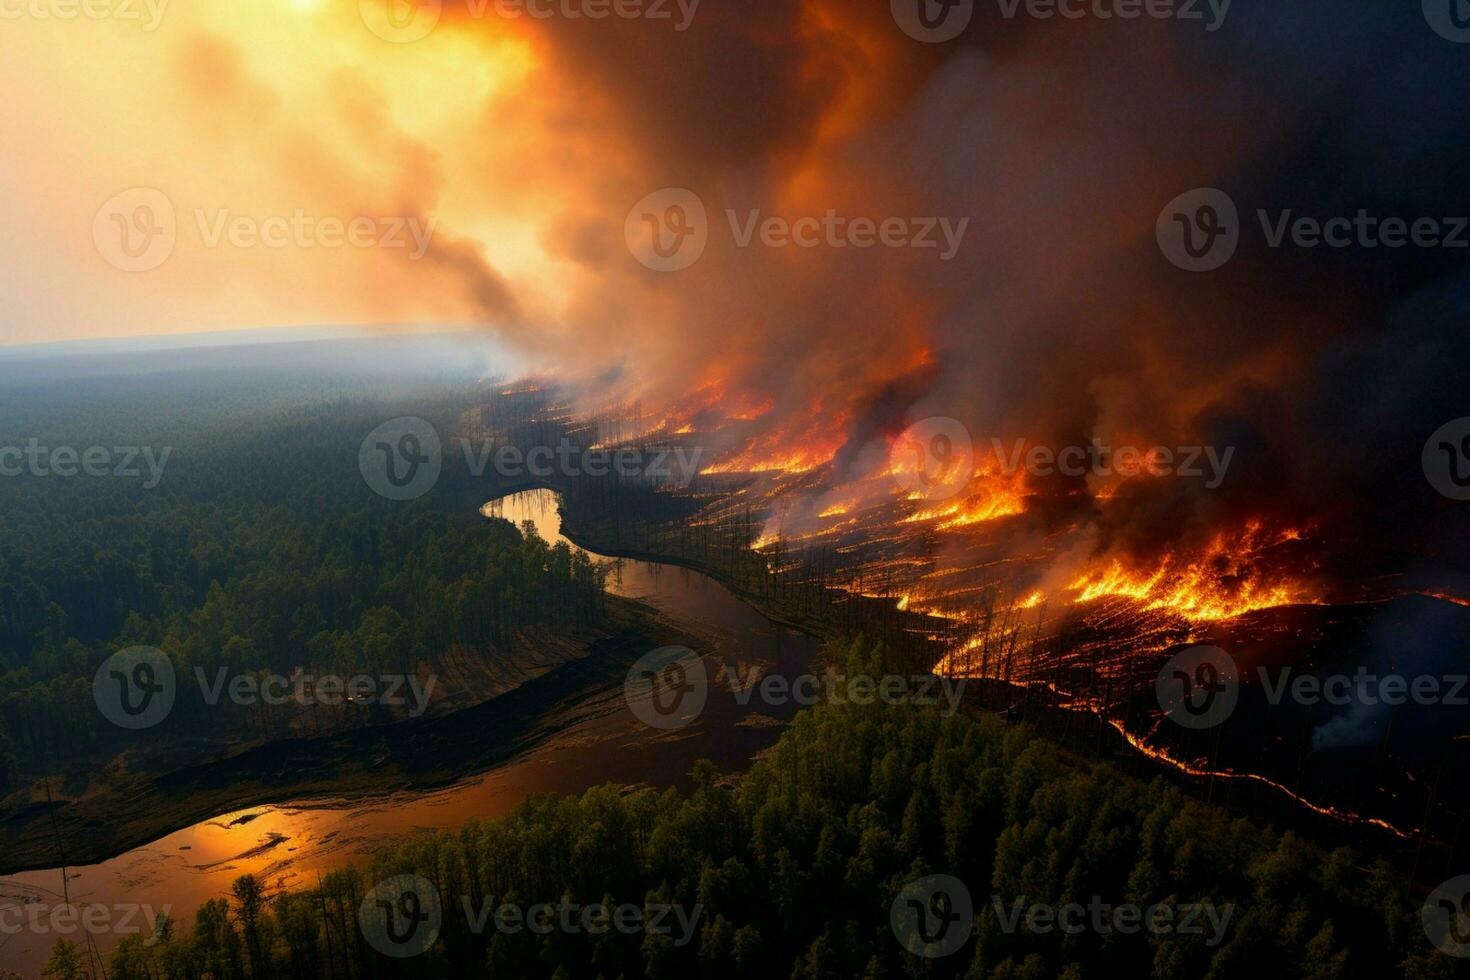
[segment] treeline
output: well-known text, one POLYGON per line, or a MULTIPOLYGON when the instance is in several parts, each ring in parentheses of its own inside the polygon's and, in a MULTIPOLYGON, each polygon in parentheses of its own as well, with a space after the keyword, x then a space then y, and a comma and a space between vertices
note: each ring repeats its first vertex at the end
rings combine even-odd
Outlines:
MULTIPOLYGON (((1430 949, 1395 873, 1346 849, 1331 851, 1187 799, 1164 782, 1140 783, 1111 767, 1069 758, 1054 744, 998 718, 877 702, 871 705, 827 705, 800 714, 776 746, 731 790, 702 762, 688 793, 603 787, 571 799, 532 799, 506 817, 396 844, 370 864, 331 873, 315 888, 269 895, 271 883, 243 877, 230 896, 205 904, 190 927, 170 926, 157 943, 131 936, 113 952, 107 974, 114 980, 503 976, 568 978, 761 977, 819 978, 962 977, 972 980, 1049 980, 1060 977, 1241 978, 1428 978, 1453 976, 1454 959, 1430 949), (377 884, 402 874, 425 878, 442 902, 442 926, 426 952, 401 960, 378 954, 360 927, 358 910, 377 884), (910 882, 940 873, 963 881, 973 897, 973 931, 958 949, 931 959, 907 951, 892 920, 894 905, 910 882), (687 939, 650 930, 499 929, 493 917, 477 932, 467 911, 539 904, 678 906, 697 927, 687 939), (1009 919, 1016 908, 1098 903, 1230 910, 1221 927, 1205 916, 1194 929, 1034 931, 1009 919)), ((859 641, 843 653, 846 673, 881 675, 881 651, 859 641)), ((57 956, 80 961, 62 942, 57 956)))
POLYGON ((444 390, 395 403, 357 389, 305 404, 295 378, 275 388, 261 375, 248 391, 232 391, 223 408, 203 391, 171 380, 168 409, 132 382, 76 394, 0 392, 32 415, 31 423, 12 415, 0 435, 3 444, 142 446, 171 450, 157 487, 122 477, 18 476, 0 481, 0 794, 30 777, 138 743, 241 730, 269 734, 273 717, 228 703, 207 707, 194 674, 312 671, 340 675, 416 672, 455 647, 490 656, 507 653, 531 631, 599 624, 605 613, 604 572, 582 554, 477 513, 491 490, 451 466, 434 490, 413 501, 388 501, 374 494, 358 469, 362 437, 388 418, 414 413, 429 418, 447 435, 476 391, 444 390), (95 671, 110 653, 132 645, 157 646, 169 655, 179 675, 179 700, 166 722, 138 736, 115 728, 98 712, 91 687, 95 671), (103 415, 90 430, 80 416, 103 415))

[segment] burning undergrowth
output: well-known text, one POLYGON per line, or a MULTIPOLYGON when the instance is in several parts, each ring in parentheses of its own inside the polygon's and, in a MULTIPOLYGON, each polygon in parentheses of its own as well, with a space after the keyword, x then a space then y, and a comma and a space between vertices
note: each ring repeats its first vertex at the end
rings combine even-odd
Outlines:
MULTIPOLYGON (((1146 470, 1069 480, 1014 469, 984 447, 914 459, 912 431, 873 434, 866 447, 825 450, 832 438, 800 444, 785 457, 764 457, 746 434, 758 430, 759 415, 722 424, 706 409, 698 419, 673 412, 655 431, 665 438, 716 443, 715 460, 688 491, 704 501, 693 521, 715 525, 735 514, 753 515, 759 529, 750 542, 773 571, 796 580, 818 568, 852 595, 887 598, 905 612, 927 615, 944 650, 935 672, 1048 689, 1060 706, 1096 716, 1142 753, 1199 778, 1242 779, 1330 818, 1409 833, 1423 821, 1423 786, 1460 764, 1439 752, 1470 732, 1445 710, 1314 710, 1296 703, 1266 702, 1260 680, 1245 679, 1240 716, 1215 744, 1172 728, 1152 694, 1161 663, 1184 648, 1213 642, 1238 653, 1244 672, 1266 663, 1314 675, 1381 661, 1388 632, 1402 629, 1394 671, 1444 667, 1445 644, 1470 638, 1470 620, 1426 632, 1405 618, 1405 603, 1463 613, 1465 599, 1444 591, 1405 600, 1410 572, 1387 559, 1398 551, 1366 547, 1341 509, 1323 508, 1315 517, 1284 494, 1240 493, 1146 470), (1341 747, 1372 741, 1376 762, 1363 766, 1341 747)), ((1428 822, 1442 828, 1462 802, 1454 791, 1438 791, 1428 822)), ((1259 463, 1259 447, 1245 447, 1245 472, 1280 473, 1259 463)))
MULTIPOLYGON (((1462 366, 1470 361, 1470 284, 1461 255, 1445 248, 1307 247, 1271 241, 1258 216, 1438 218, 1470 213, 1469 103, 1444 96, 1470 83, 1470 62, 1426 28, 1416 7, 1308 1, 1269 18, 1242 13, 1209 35, 1162 23, 1047 23, 980 16, 952 43, 921 44, 897 30, 883 7, 786 0, 743 13, 712 9, 681 38, 637 23, 497 25, 526 43, 533 65, 513 119, 552 164, 516 174, 515 195, 548 203, 538 237, 562 294, 483 315, 581 383, 566 399, 584 414, 609 397, 641 405, 625 434, 702 448, 702 471, 687 493, 698 533, 756 522, 749 542, 786 578, 813 577, 935 617, 934 631, 966 670, 990 671, 998 645, 1015 680, 1064 658, 1104 676, 1115 662, 1144 677, 1177 646, 1265 617, 1305 653, 1323 614, 1410 593, 1469 598, 1470 512, 1426 482, 1420 454, 1431 432, 1466 413, 1462 366), (755 212, 787 221, 969 221, 953 253, 822 240, 811 248, 741 238, 727 217, 755 212), (1219 188, 1239 208, 1238 249, 1206 274, 1175 266, 1155 234, 1167 203, 1196 188, 1219 188), (667 272, 642 264, 625 237, 629 209, 663 187, 688 191, 707 212, 703 250, 693 265, 667 272)), ((451 31, 493 30, 456 19, 451 31)))

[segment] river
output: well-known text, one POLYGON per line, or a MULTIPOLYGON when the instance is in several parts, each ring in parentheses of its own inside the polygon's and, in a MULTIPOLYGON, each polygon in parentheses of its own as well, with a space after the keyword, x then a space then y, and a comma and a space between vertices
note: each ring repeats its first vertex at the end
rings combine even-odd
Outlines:
MULTIPOLYGON (((725 770, 743 768, 756 752, 773 742, 789 709, 776 720, 737 700, 727 688, 713 684, 708 705, 693 726, 663 734, 641 725, 623 703, 621 679, 576 706, 574 724, 509 762, 439 790, 351 800, 303 800, 218 814, 101 863, 69 868, 66 882, 72 905, 106 906, 114 926, 144 923, 125 908, 167 909, 173 919, 188 921, 203 901, 227 895, 232 881, 246 872, 261 876, 271 890, 313 885, 317 875, 363 857, 393 837, 461 826, 467 819, 501 815, 532 794, 575 794, 600 783, 678 785, 695 759, 707 755, 725 770)), ((650 603, 683 628, 709 639, 713 647, 705 662, 712 678, 727 664, 793 677, 804 670, 818 643, 772 623, 711 578, 684 568, 621 560, 607 586, 612 593, 650 603)), ((0 967, 38 977, 57 935, 24 928, 14 931, 21 907, 63 905, 62 870, 55 868, 0 877, 0 967)), ((530 491, 487 504, 484 513, 533 523, 547 541, 562 541, 556 495, 549 491, 530 491)), ((117 941, 118 931, 111 927, 91 933, 103 953, 117 941)), ((83 942, 80 931, 67 937, 83 942)))

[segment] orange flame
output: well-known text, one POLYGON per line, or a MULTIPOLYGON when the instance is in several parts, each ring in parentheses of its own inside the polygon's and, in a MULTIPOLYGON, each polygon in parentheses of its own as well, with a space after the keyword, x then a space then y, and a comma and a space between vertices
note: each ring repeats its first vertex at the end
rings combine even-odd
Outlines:
MULTIPOLYGON (((1026 508, 1026 474, 1019 470, 1006 474, 996 460, 989 460, 978 468, 961 495, 950 501, 940 502, 920 509, 905 519, 905 523, 937 521, 936 529, 941 531, 964 527, 1023 513, 1026 508)), ((898 468, 890 464, 890 473, 896 472, 898 468)))
POLYGON ((1068 586, 1078 604, 1109 596, 1123 596, 1144 602, 1147 609, 1170 609, 1192 620, 1226 620, 1258 609, 1319 602, 1302 584, 1265 572, 1261 558, 1266 549, 1302 538, 1302 532, 1294 528, 1268 533, 1260 523, 1253 522, 1234 535, 1220 534, 1203 553, 1190 559, 1170 552, 1149 571, 1140 572, 1128 569, 1115 558, 1101 568, 1086 571, 1068 586))

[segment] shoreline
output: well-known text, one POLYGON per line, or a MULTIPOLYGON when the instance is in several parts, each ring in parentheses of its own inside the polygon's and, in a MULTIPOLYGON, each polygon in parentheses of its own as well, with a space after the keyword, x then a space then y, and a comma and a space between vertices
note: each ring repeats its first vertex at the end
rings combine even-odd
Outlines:
POLYGON ((159 774, 140 773, 81 800, 34 804, 0 822, 7 860, 0 877, 63 867, 54 842, 58 829, 63 839, 67 869, 102 864, 202 822, 259 807, 344 810, 402 796, 420 797, 489 775, 549 742, 579 720, 576 708, 620 677, 633 658, 650 648, 649 632, 676 636, 685 645, 700 650, 701 641, 645 604, 610 596, 628 604, 633 615, 620 631, 587 646, 584 658, 564 664, 509 691, 443 716, 360 727, 335 733, 269 741, 230 756, 159 774), (371 756, 387 741, 393 762, 371 764, 371 756), (95 831, 105 825, 114 831, 105 841, 95 831), (411 759, 435 759, 432 765, 418 766, 411 759))

